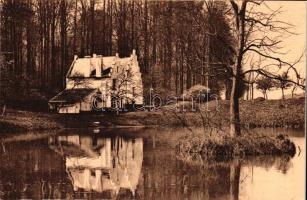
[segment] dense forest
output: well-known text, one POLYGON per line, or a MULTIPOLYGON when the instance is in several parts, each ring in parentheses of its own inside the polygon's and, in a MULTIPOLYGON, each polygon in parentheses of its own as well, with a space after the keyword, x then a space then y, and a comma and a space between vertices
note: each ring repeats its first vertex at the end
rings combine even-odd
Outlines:
POLYGON ((105 56, 111 56, 118 52, 120 57, 130 56, 132 49, 136 49, 145 87, 145 91, 152 87, 157 92, 165 96, 170 94, 179 95, 192 86, 198 84, 206 85, 208 83, 214 93, 219 93, 223 88, 230 92, 231 78, 225 65, 231 64, 233 53, 229 47, 233 40, 230 33, 231 28, 227 15, 228 5, 222 1, 175 1, 121 0, 1 0, 1 100, 36 99, 48 98, 65 87, 65 75, 75 55, 83 57, 94 53, 105 56))

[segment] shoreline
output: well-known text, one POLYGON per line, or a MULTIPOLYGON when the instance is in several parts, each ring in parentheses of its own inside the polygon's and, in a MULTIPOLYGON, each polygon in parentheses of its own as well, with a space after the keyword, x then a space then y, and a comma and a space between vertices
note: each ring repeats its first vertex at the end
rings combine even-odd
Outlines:
POLYGON ((195 134, 191 134, 183 137, 179 139, 176 148, 176 154, 184 160, 192 160, 198 157, 201 160, 227 161, 235 159, 241 159, 250 156, 258 156, 275 155, 279 156, 284 155, 288 155, 289 157, 293 157, 299 149, 288 135, 279 133, 275 135, 271 135, 260 133, 253 132, 252 134, 243 134, 239 136, 235 137, 230 137, 224 133, 209 135, 204 136, 200 137, 195 134))
MULTIPOLYGON (((115 113, 107 114, 84 113, 78 114, 62 114, 24 111, 8 109, 5 115, 0 117, 0 133, 11 133, 32 131, 55 130, 60 130, 66 128, 107 128, 152 127, 160 126, 165 127, 180 127, 184 126, 195 127, 210 127, 212 124, 204 124, 202 120, 199 112, 185 112, 187 113, 169 111, 165 109, 153 112, 145 111, 130 112, 117 115, 115 113)), ((275 128, 279 127, 288 128, 303 128, 305 124, 305 99, 290 99, 288 100, 246 101, 240 101, 240 109, 242 126, 249 128, 270 127, 275 128)), ((219 111, 213 111, 208 113, 207 117, 217 125, 223 127, 227 127, 229 122, 228 101, 219 101, 219 111)), ((215 106, 213 101, 210 106, 215 106)))

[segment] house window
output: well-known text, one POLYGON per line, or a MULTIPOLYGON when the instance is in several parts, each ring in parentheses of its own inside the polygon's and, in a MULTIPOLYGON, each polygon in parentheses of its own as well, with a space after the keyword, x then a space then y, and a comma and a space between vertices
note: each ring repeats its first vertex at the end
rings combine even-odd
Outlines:
POLYGON ((91 172, 91 176, 96 176, 96 172, 92 170, 89 172, 91 172))
POLYGON ((132 87, 132 94, 134 98, 135 95, 135 87, 132 87))

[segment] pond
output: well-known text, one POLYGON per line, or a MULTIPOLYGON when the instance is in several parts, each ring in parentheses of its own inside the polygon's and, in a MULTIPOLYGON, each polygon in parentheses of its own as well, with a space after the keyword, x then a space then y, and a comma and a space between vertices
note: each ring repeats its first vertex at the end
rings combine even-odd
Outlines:
POLYGON ((185 129, 171 129, 149 128, 145 129, 69 130, 57 132, 35 134, 22 136, 0 138, 1 143, 0 154, 0 199, 136 199, 164 199, 168 200, 187 199, 201 200, 205 199, 222 200, 226 199, 261 200, 280 199, 278 200, 304 199, 305 178, 305 136, 303 130, 260 129, 256 131, 264 131, 269 133, 282 132, 289 135, 299 147, 298 151, 293 158, 268 156, 264 157, 248 158, 244 160, 236 160, 230 163, 222 162, 211 162, 200 165, 188 163, 176 158, 174 147, 178 138, 187 133, 185 129))

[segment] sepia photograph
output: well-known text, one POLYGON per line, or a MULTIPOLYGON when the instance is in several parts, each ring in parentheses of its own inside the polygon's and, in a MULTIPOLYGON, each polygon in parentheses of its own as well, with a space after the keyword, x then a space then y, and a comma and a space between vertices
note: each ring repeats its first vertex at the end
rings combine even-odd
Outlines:
POLYGON ((307 5, 306 1, 284 0, 0 0, 0 200, 51 200, 58 199, 99 200, 304 200, 306 196, 306 118, 305 113, 307 5))

